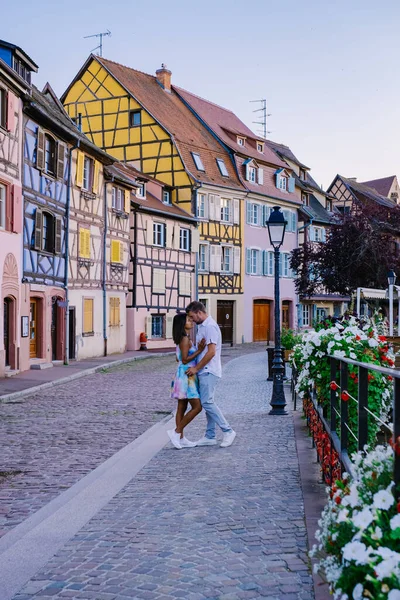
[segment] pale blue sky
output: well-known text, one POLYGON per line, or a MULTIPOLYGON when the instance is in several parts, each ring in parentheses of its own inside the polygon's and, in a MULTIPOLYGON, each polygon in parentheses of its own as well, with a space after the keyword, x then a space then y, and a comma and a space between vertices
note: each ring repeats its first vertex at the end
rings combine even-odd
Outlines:
POLYGON ((327 187, 337 172, 361 181, 399 173, 399 146, 400 136, 399 113, 400 2, 396 0, 321 0, 287 1, 253 0, 238 3, 228 0, 97 0, 72 0, 64 3, 47 0, 19 0, 17 7, 10 2, 2 6, 0 14, 0 37, 21 46, 40 67, 34 81, 39 88, 48 80, 60 96, 96 44, 96 39, 83 39, 85 36, 110 29, 113 35, 104 39, 103 56, 151 74, 164 62, 172 72, 172 82, 232 110, 247 124, 255 130, 252 100, 266 97, 268 102, 270 138, 289 145, 301 161, 310 166, 315 180, 327 187))

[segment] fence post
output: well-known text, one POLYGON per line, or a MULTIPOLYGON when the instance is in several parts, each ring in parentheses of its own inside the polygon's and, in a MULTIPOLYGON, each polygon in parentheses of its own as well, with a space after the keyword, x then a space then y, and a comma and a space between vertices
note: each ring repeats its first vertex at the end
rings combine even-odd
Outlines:
MULTIPOLYGON (((348 401, 344 401, 341 397, 340 424, 340 443, 341 451, 347 450, 348 446, 348 431, 347 427, 348 423, 348 401)), ((344 391, 348 391, 348 367, 347 363, 340 361, 340 370, 341 374, 340 378, 341 390, 341 396, 344 391)))
POLYGON ((359 381, 358 384, 358 450, 363 450, 364 446, 368 443, 368 412, 364 409, 368 408, 368 369, 364 367, 359 367, 358 376, 359 381))
POLYGON ((394 383, 394 392, 393 415, 393 432, 394 454, 394 470, 393 477, 395 485, 395 488, 399 494, 400 492, 400 453, 399 449, 400 439, 400 379, 395 378, 394 383))
MULTIPOLYGON (((336 412, 338 404, 337 401, 337 391, 330 389, 330 425, 331 433, 336 432, 336 427, 337 417, 336 412)), ((337 362, 335 358, 330 358, 330 373, 331 381, 335 381, 337 374, 337 362)))

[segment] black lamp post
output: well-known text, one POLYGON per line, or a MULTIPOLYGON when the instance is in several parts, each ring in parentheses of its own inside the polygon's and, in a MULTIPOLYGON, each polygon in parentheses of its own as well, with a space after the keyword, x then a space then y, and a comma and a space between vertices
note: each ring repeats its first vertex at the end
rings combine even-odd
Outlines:
POLYGON ((393 289, 396 282, 396 275, 393 270, 389 270, 387 276, 388 280, 389 300, 389 336, 393 338, 393 322, 394 318, 393 311, 393 289))
POLYGON ((279 271, 280 255, 280 248, 283 243, 287 223, 279 206, 274 206, 267 223, 268 229, 271 244, 274 248, 275 268, 274 291, 275 313, 275 343, 273 365, 272 369, 273 373, 273 386, 271 402, 270 403, 272 407, 269 414, 274 415, 287 415, 286 404, 283 382, 284 374, 284 364, 282 359, 281 338, 280 313, 280 275, 279 271))

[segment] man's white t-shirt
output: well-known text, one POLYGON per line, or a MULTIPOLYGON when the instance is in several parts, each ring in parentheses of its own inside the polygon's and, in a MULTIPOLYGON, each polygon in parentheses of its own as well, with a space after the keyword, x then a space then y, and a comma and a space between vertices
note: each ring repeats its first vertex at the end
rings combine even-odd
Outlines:
POLYGON ((206 346, 202 353, 198 356, 198 362, 200 362, 207 352, 209 343, 215 344, 216 348, 216 352, 214 356, 208 364, 204 368, 199 371, 199 375, 210 373, 218 377, 222 377, 221 354, 221 350, 222 340, 220 328, 214 319, 209 315, 202 324, 198 325, 196 340, 197 345, 204 337, 206 341, 206 346))

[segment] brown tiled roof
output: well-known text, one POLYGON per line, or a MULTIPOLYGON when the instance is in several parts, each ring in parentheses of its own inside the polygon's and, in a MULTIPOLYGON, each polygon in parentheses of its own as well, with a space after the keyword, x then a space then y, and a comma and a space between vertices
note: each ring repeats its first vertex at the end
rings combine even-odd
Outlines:
POLYGON ((287 166, 282 161, 268 146, 265 140, 257 136, 231 111, 180 88, 173 86, 176 91, 193 109, 199 116, 218 136, 223 142, 233 150, 245 156, 279 167, 287 166), (236 135, 242 136, 247 138, 245 147, 238 145, 236 135), (258 152, 256 146, 257 140, 265 142, 263 153, 258 152))
POLYGON ((362 184, 376 191, 379 195, 388 197, 390 190, 394 180, 396 179, 396 175, 391 176, 379 179, 362 182, 362 184))
POLYGON ((223 147, 199 121, 180 99, 173 89, 170 94, 162 88, 157 81, 155 76, 144 73, 100 57, 93 57, 94 60, 98 60, 147 111, 173 136, 187 169, 197 181, 234 188, 242 188, 228 153, 223 147), (200 171, 196 168, 190 151, 199 153, 205 168, 205 172, 200 171), (216 158, 223 158, 230 177, 222 177, 216 162, 216 158))
POLYGON ((346 178, 338 174, 330 186, 329 191, 339 177, 347 187, 354 195, 358 199, 362 201, 366 199, 374 201, 383 206, 390 207, 396 206, 394 202, 386 197, 379 194, 374 190, 366 185, 355 181, 355 180, 346 178))
POLYGON ((283 144, 275 142, 271 140, 265 140, 266 144, 275 152, 280 156, 281 156, 285 159, 286 158, 301 167, 305 169, 309 169, 310 168, 300 162, 289 147, 283 144))

